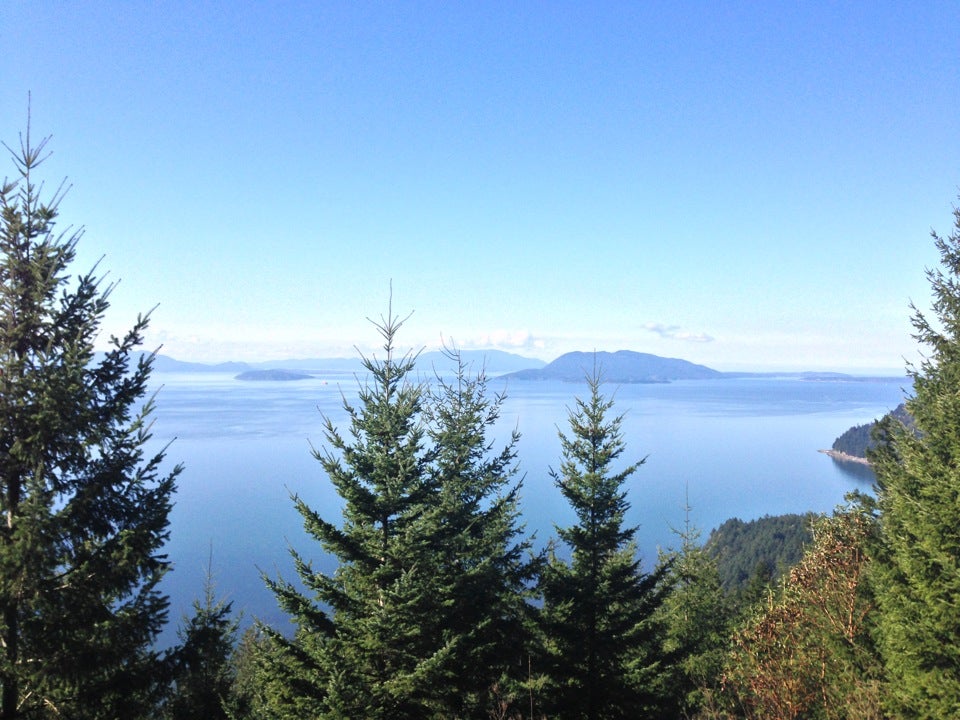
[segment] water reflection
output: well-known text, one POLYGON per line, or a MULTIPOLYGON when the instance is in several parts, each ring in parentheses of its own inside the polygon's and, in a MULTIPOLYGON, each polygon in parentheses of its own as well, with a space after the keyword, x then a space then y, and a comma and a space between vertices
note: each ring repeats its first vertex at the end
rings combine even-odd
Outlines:
POLYGON ((845 476, 858 482, 872 486, 876 481, 876 476, 871 466, 860 462, 841 460, 835 457, 831 457, 835 467, 845 476))

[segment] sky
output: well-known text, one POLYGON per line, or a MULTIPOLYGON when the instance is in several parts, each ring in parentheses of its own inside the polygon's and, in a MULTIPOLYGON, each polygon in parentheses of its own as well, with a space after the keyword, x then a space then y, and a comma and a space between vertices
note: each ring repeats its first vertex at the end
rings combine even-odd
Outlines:
POLYGON ((0 98, 0 139, 15 148, 29 116, 33 140, 48 136, 52 154, 40 169, 48 191, 67 179, 59 226, 83 230, 73 271, 97 270, 116 285, 103 336, 128 329, 139 312, 153 310, 146 345, 181 360, 208 362, 353 356, 376 351, 382 340, 373 324, 390 310, 407 319, 396 338, 400 348, 495 348, 549 361, 569 350, 631 350, 690 360, 722 370, 900 371, 917 357, 909 303, 930 307, 925 270, 939 263, 929 232, 951 233, 960 185, 960 8, 957 2, 375 2, 65 2, 6 0, 0 4, 0 43, 5 48, 0 98))

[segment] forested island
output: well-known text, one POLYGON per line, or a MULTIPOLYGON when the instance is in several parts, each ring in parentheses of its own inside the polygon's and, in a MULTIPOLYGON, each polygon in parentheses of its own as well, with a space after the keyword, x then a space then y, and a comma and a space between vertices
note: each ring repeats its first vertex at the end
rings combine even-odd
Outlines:
POLYGON ((267 369, 263 370, 251 370, 243 372, 235 376, 236 380, 247 381, 277 381, 281 382, 294 381, 313 379, 314 376, 307 373, 289 370, 277 369, 267 369))

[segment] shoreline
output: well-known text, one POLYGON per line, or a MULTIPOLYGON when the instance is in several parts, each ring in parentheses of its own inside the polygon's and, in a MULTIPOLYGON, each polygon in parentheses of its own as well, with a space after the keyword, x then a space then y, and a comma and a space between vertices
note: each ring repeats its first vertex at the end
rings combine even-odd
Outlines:
POLYGON ((851 455, 840 451, 829 449, 823 449, 817 451, 829 456, 835 460, 842 462, 853 462, 867 466, 871 466, 870 462, 867 458, 851 455))

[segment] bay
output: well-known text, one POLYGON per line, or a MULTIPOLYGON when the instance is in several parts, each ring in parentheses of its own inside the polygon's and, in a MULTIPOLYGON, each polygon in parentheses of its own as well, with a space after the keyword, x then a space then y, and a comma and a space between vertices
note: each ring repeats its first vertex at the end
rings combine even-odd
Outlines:
MULTIPOLYGON (((354 376, 333 374, 299 382, 244 382, 222 373, 156 373, 153 378, 157 391, 151 451, 167 445, 167 467, 183 462, 166 550, 174 566, 161 587, 171 597, 171 621, 160 644, 173 642, 177 622, 199 595, 209 566, 219 594, 244 613, 246 623, 255 617, 280 629, 289 629, 262 577, 295 579, 289 548, 294 548, 326 572, 335 565, 304 532, 290 496, 300 495, 326 519, 339 523, 341 502, 311 452, 312 447, 324 450, 323 415, 347 431, 343 399, 355 400, 358 386, 354 376)), ((675 530, 683 527, 689 502, 691 523, 705 534, 728 518, 752 519, 768 514, 832 510, 851 489, 870 490, 860 470, 817 453, 851 425, 867 422, 893 409, 903 398, 906 378, 855 381, 760 377, 604 387, 616 400, 614 412, 624 414, 625 463, 646 458, 628 486, 631 509, 626 522, 639 526, 637 538, 644 565, 651 568, 660 549, 677 545, 675 530)), ((505 381, 493 378, 489 387, 508 393, 495 434, 501 445, 515 426, 520 432, 518 478, 522 478, 521 508, 528 532, 541 547, 554 535, 554 524, 568 525, 574 518, 548 473, 560 463, 559 429, 566 431, 567 412, 587 386, 566 383, 505 381)))

